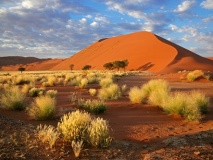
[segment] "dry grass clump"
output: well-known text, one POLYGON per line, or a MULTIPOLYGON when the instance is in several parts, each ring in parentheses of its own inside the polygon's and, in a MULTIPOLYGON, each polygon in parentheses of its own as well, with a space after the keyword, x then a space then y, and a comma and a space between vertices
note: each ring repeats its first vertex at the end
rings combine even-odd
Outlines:
POLYGON ((33 103, 32 102, 31 107, 28 108, 28 113, 30 117, 36 120, 43 120, 52 119, 54 117, 55 111, 55 103, 56 105, 55 99, 48 96, 40 96, 42 97, 37 97, 33 103))
POLYGON ((29 84, 24 84, 21 90, 22 92, 26 94, 29 93, 30 89, 31 89, 35 86, 31 83, 29 84))
POLYGON ((29 90, 29 94, 31 97, 35 97, 44 95, 45 93, 45 89, 43 88, 38 88, 34 87, 29 90))
POLYGON ((170 94, 168 90, 164 88, 160 88, 160 89, 155 90, 151 92, 148 98, 148 103, 152 105, 154 105, 160 107, 165 103, 166 100, 167 102, 169 95, 170 97, 170 94))
POLYGON ((24 110, 25 108, 25 94, 21 92, 21 91, 18 86, 13 86, 11 87, 7 88, 9 89, 4 90, 1 96, 1 100, 0 98, 1 103, 1 107, 6 109, 15 110, 24 110))
POLYGON ((47 87, 54 86, 55 85, 57 80, 55 76, 48 76, 47 78, 47 82, 43 82, 42 85, 42 86, 47 87))
POLYGON ((102 100, 89 100, 91 99, 84 101, 79 103, 80 107, 81 107, 87 111, 94 114, 98 114, 102 113, 106 111, 107 107, 104 101, 102 100))
POLYGON ((112 138, 110 136, 109 130, 109 126, 107 121, 101 118, 96 118, 98 119, 93 120, 90 125, 88 129, 89 135, 89 144, 90 144, 95 147, 99 147, 102 148, 107 147, 111 144, 112 138))
POLYGON ((79 85, 79 86, 81 89, 86 87, 88 85, 88 81, 87 78, 84 78, 80 80, 79 85))
POLYGON ((43 125, 39 124, 41 125, 37 126, 35 133, 39 140, 40 140, 44 143, 48 142, 47 143, 49 144, 50 148, 54 148, 53 147, 55 144, 60 135, 60 134, 53 126, 49 125, 43 125))
POLYGON ((91 96, 95 96, 97 92, 97 90, 95 89, 91 89, 93 88, 89 89, 89 92, 91 96))
POLYGON ((170 114, 176 114, 182 116, 186 119, 190 121, 197 121, 201 120, 202 116, 202 114, 207 112, 209 101, 209 97, 208 99, 205 95, 198 91, 193 91, 189 93, 187 93, 175 92, 174 94, 169 96, 167 100, 165 101, 164 102, 162 106, 163 110, 170 114))
POLYGON ((59 122, 57 127, 58 129, 63 135, 65 139, 71 142, 74 141, 79 141, 83 140, 85 143, 87 140, 88 131, 87 129, 90 124, 92 120, 92 119, 89 113, 85 112, 82 112, 78 110, 77 111, 66 114, 61 118, 60 122, 59 122))
POLYGON ((202 70, 195 70, 193 71, 188 73, 187 75, 187 79, 190 81, 194 81, 199 78, 204 77, 205 74, 204 73, 202 70))
POLYGON ((92 118, 89 113, 77 110, 77 111, 70 113, 66 114, 63 116, 58 124, 57 129, 61 132, 65 139, 73 143, 73 147, 77 147, 77 149, 81 150, 83 143, 88 143, 93 146, 98 147, 107 147, 111 144, 112 139, 109 134, 109 127, 108 122, 104 120, 101 118, 92 118), (81 143, 79 144, 76 143, 81 143))
POLYGON ((113 85, 113 81, 111 77, 110 78, 106 78, 102 79, 99 83, 102 88, 104 88, 109 87, 112 83, 113 85))
POLYGON ((99 91, 98 96, 100 99, 105 100, 114 100, 119 98, 120 96, 121 98, 121 94, 120 87, 116 84, 111 84, 107 87, 101 88, 99 91))
POLYGON ((57 96, 58 92, 57 90, 48 90, 47 92, 46 90, 46 95, 50 96, 51 98, 55 98, 57 96))
POLYGON ((134 86, 136 87, 132 87, 129 92, 129 98, 132 104, 133 103, 142 103, 146 97, 144 93, 141 91, 141 88, 134 86))
POLYGON ((35 78, 30 76, 24 75, 26 76, 19 76, 15 77, 14 82, 16 85, 20 85, 32 83, 36 80, 33 79, 35 78))

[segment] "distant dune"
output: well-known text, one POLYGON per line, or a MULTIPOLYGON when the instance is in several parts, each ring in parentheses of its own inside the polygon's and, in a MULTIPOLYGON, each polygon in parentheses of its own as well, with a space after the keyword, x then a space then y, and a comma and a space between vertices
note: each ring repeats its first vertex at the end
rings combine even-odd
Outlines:
POLYGON ((207 57, 208 59, 213 60, 213 57, 207 57))
POLYGON ((45 61, 50 59, 41 59, 34 57, 29 57, 13 56, 8 56, 6 57, 0 57, 0 66, 14 65, 21 64, 26 64, 36 62, 40 62, 45 61))
MULTIPOLYGON (((129 65, 127 66, 126 70, 133 70, 146 71, 158 73, 174 73, 183 70, 194 70, 198 69, 213 72, 213 58, 205 58, 198 55, 178 45, 167 40, 152 33, 143 31, 109 38, 105 38, 101 39, 82 50, 69 58, 65 59, 60 59, 46 60, 41 62, 27 63, 27 64, 17 60, 18 63, 22 63, 27 70, 70 70, 70 64, 74 64, 74 69, 82 69, 83 66, 87 65, 91 65, 93 69, 100 70, 104 69, 103 65, 108 62, 112 62, 116 60, 123 60, 127 59, 129 61, 129 65)), ((16 70, 22 65, 18 65, 14 66, 5 66, 0 69, 2 70, 16 70)))
POLYGON ((111 61, 128 59, 129 63, 127 70, 133 70, 148 71, 158 73, 168 73, 177 72, 181 70, 192 70, 199 69, 207 71, 213 71, 213 61, 206 58, 200 56, 184 48, 162 38, 149 32, 138 32, 110 38, 104 38, 96 42, 79 52, 55 66, 50 70, 65 70, 69 69, 69 64, 74 64, 74 69, 80 69, 87 64, 92 66, 92 69, 104 69, 103 64, 111 61))
POLYGON ((50 69, 63 61, 63 59, 48 59, 50 60, 45 60, 32 63, 22 64, 13 65, 9 65, 1 67, 1 70, 4 71, 17 71, 20 66, 21 68, 21 66, 25 68, 27 72, 28 71, 33 71, 46 70, 50 70, 50 69))

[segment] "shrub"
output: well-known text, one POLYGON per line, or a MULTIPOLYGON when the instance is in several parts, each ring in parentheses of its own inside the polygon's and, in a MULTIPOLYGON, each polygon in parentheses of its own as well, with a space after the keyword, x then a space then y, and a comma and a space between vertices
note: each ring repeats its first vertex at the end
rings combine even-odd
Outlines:
POLYGON ((60 136, 59 132, 52 126, 51 125, 47 126, 47 125, 42 126, 41 124, 37 127, 35 132, 39 140, 41 140, 44 144, 46 141, 49 145, 51 149, 55 144, 55 143, 59 137, 60 136))
POLYGON ((170 95, 169 94, 168 90, 166 88, 166 90, 161 88, 161 89, 156 90, 150 93, 149 98, 148 96, 148 100, 149 104, 154 105, 160 107, 163 105, 170 95))
POLYGON ((61 118, 60 122, 59 122, 57 127, 59 131, 63 134, 64 138, 69 141, 79 141, 83 140, 85 142, 87 141, 88 133, 88 127, 90 124, 92 120, 92 119, 89 113, 79 111, 78 109, 77 111, 70 113, 66 114, 61 118))
POLYGON ((102 88, 105 88, 111 85, 112 83, 113 85, 113 81, 112 78, 106 78, 102 79, 99 83, 102 88))
POLYGON ((47 78, 47 82, 43 82, 42 85, 42 86, 47 87, 54 86, 56 82, 57 78, 56 80, 56 77, 52 76, 48 76, 47 78))
POLYGON ((89 92, 91 96, 95 96, 95 95, 97 91, 96 89, 89 89, 89 92))
POLYGON ((50 96, 51 98, 55 98, 57 96, 58 92, 57 90, 48 90, 46 93, 46 95, 50 96))
POLYGON ((105 112, 107 108, 106 103, 105 105, 104 101, 100 100, 85 100, 87 101, 83 101, 85 102, 81 104, 81 107, 87 111, 91 113, 97 114, 105 112))
POLYGON ((113 100, 117 99, 121 96, 121 92, 119 86, 116 84, 111 84, 109 87, 100 89, 98 95, 99 98, 103 100, 113 100))
POLYGON ((30 91, 31 88, 33 88, 33 85, 31 84, 25 84, 22 88, 22 90, 21 91, 26 94, 30 91))
POLYGON ((109 126, 107 121, 102 119, 103 118, 98 118, 94 120, 91 123, 91 124, 88 129, 89 135, 89 144, 90 144, 95 147, 99 147, 104 148, 102 147, 107 147, 111 144, 112 138, 110 137, 109 130, 109 126))
POLYGON ((167 81, 160 79, 156 79, 158 80, 151 80, 147 83, 145 84, 141 87, 142 91, 146 97, 150 97, 148 96, 152 93, 151 92, 158 90, 166 90, 164 91, 169 92, 170 89, 168 84, 167 81))
POLYGON ((43 88, 36 88, 34 87, 29 90, 29 94, 31 97, 35 97, 39 96, 44 95, 45 91, 45 89, 43 88))
POLYGON ((136 87, 134 87, 130 89, 129 94, 129 98, 132 104, 133 103, 139 103, 143 102, 146 97, 140 88, 136 87))
POLYGON ((187 78, 189 81, 193 81, 201 77, 204 77, 204 72, 200 70, 195 70, 193 71, 188 73, 187 78))
POLYGON ((1 104, 2 108, 14 110, 24 110, 25 108, 25 94, 21 92, 18 86, 13 86, 9 88, 8 89, 3 91, 1 98, 1 104))
POLYGON ((80 88, 84 88, 88 85, 88 81, 87 78, 84 78, 80 80, 79 86, 80 88))
POLYGON ((55 113, 55 99, 48 96, 40 96, 42 97, 37 97, 33 103, 32 104, 30 108, 28 108, 28 112, 29 116, 33 118, 33 119, 40 120, 52 119, 55 113))
POLYGON ((34 82, 34 79, 28 76, 19 76, 15 78, 15 82, 13 82, 17 85, 29 84, 30 82, 34 82))

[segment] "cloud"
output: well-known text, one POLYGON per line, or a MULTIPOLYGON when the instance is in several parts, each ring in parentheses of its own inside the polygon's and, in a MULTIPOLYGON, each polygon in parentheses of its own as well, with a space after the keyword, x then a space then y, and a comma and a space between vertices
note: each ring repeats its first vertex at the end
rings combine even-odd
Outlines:
POLYGON ((183 1, 180 5, 178 5, 177 9, 173 10, 176 12, 182 13, 187 11, 191 9, 193 6, 195 2, 195 0, 185 0, 187 1, 183 1))
POLYGON ((204 8, 209 9, 213 9, 213 1, 211 0, 207 0, 203 1, 200 5, 204 8))

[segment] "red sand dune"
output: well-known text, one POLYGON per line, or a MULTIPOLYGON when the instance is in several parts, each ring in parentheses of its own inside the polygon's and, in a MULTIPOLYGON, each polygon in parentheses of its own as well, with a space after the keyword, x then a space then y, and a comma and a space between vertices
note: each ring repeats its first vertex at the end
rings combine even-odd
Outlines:
POLYGON ((207 57, 208 59, 213 60, 213 57, 207 57))
POLYGON ((205 71, 209 71, 213 72, 213 61, 202 57, 190 51, 160 37, 149 32, 143 32, 145 31, 109 38, 103 39, 96 42, 79 52, 55 66, 50 70, 65 70, 69 69, 69 64, 74 64, 74 69, 81 69, 85 65, 91 65, 93 69, 104 69, 103 64, 117 60, 121 60, 128 59, 129 63, 127 70, 137 70, 155 72, 164 73, 168 73, 177 72, 181 70, 191 70, 200 69, 205 71))

